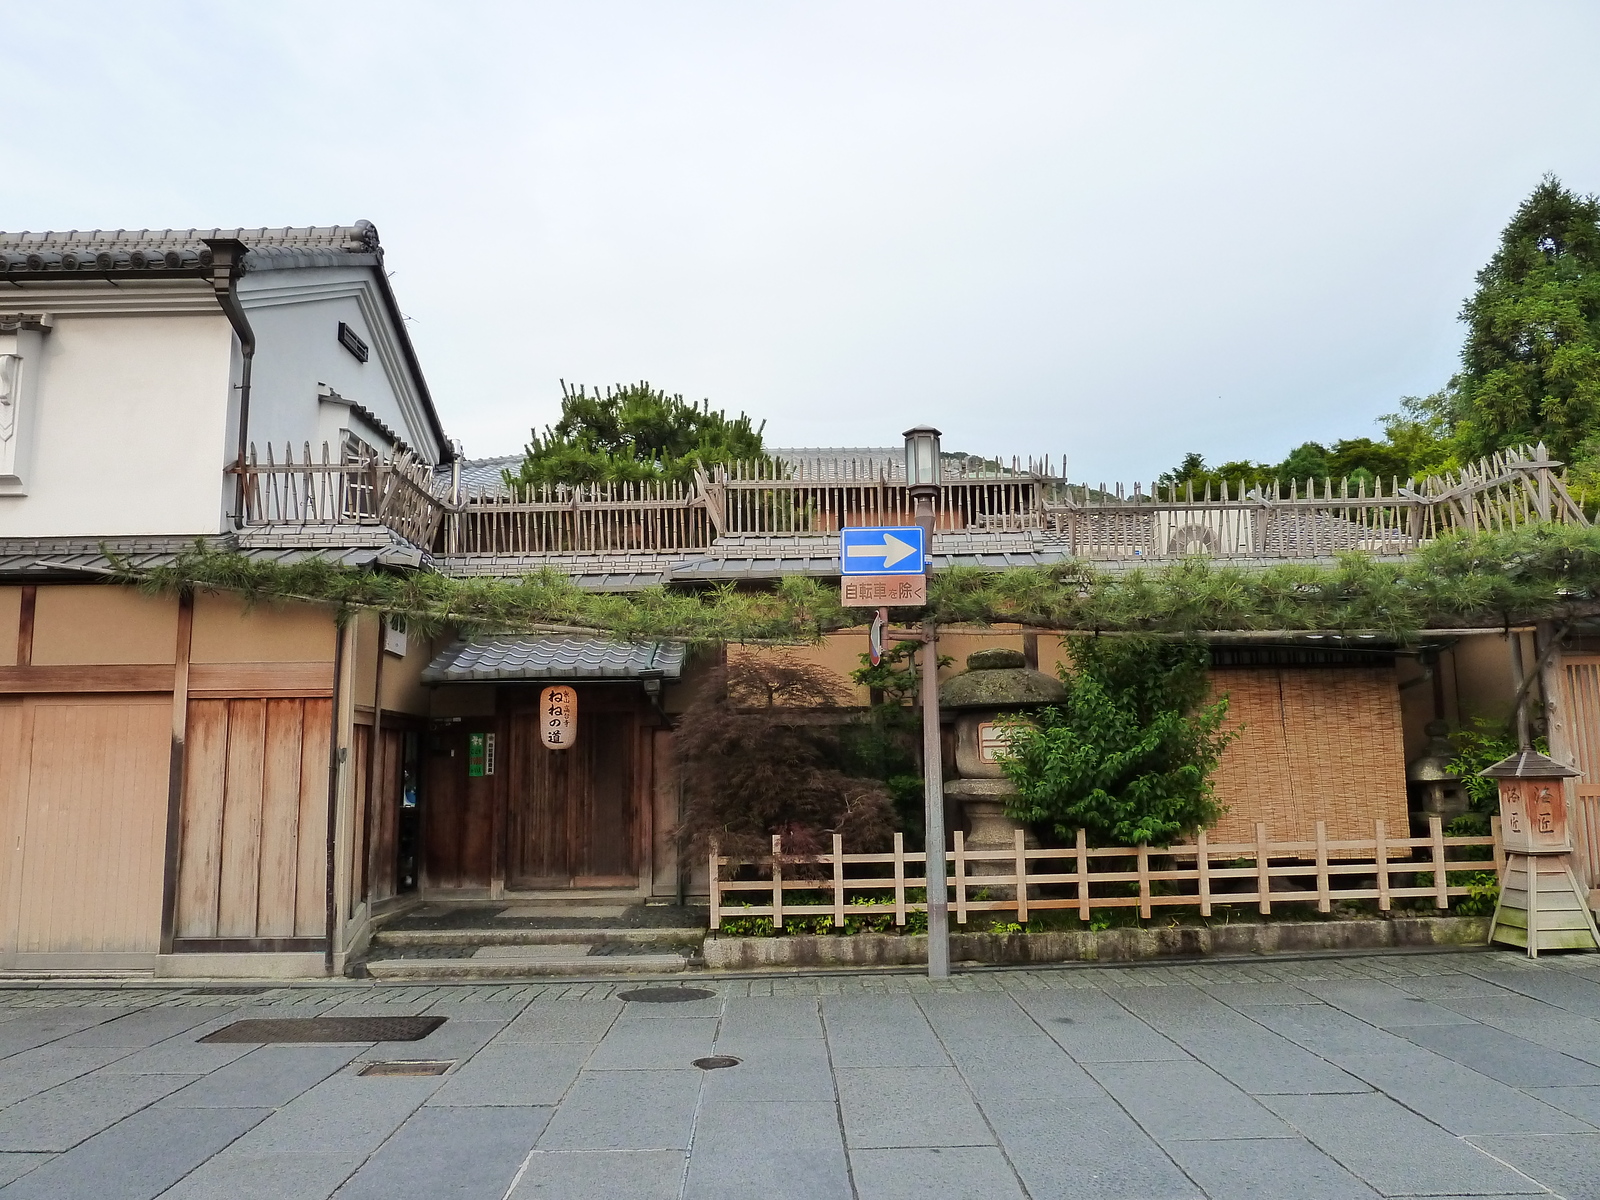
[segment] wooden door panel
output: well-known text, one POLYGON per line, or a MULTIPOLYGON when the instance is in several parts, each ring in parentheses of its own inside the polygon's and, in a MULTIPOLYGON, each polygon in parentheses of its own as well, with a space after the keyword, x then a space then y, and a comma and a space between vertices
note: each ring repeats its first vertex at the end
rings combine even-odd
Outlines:
POLYGON ((438 889, 488 889, 493 868, 493 840, 494 776, 471 778, 467 775, 468 736, 473 730, 461 725, 432 730, 426 737, 426 777, 422 802, 423 881, 427 887, 438 889))
POLYGON ((633 768, 636 721, 631 713, 596 713, 590 722, 586 786, 573 799, 580 816, 578 822, 579 835, 574 845, 575 875, 585 879, 614 880, 634 873, 632 846, 633 768))

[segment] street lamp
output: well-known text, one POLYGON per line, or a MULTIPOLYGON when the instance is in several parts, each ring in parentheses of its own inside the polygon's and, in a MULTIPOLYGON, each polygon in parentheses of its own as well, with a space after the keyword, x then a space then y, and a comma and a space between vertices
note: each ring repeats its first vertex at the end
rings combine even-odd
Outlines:
MULTIPOLYGON (((921 690, 923 737, 925 823, 925 872, 928 924, 928 976, 935 980, 949 977, 948 893, 946 884, 943 779, 937 673, 938 668, 937 631, 933 621, 924 621, 921 690)), ((922 571, 931 574, 936 505, 941 481, 940 431, 930 426, 917 426, 904 433, 908 492, 914 507, 914 522, 923 529, 926 550, 922 571)))

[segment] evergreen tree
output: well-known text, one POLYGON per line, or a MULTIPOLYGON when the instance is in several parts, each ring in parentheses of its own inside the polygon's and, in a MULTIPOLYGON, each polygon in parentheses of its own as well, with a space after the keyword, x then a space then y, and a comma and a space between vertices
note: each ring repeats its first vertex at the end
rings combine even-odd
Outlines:
POLYGON ((733 419, 704 401, 699 406, 641 382, 589 393, 583 385, 571 390, 562 380, 562 416, 541 435, 534 430, 519 471, 506 473, 508 483, 519 486, 660 479, 689 481, 694 465, 763 459, 762 432, 745 413, 733 419))
POLYGON ((1600 427, 1600 198, 1579 196, 1548 174, 1513 216, 1490 263, 1477 275, 1478 291, 1466 302, 1460 317, 1469 326, 1459 374, 1453 379, 1447 414, 1463 459, 1475 458, 1512 445, 1543 441, 1557 457, 1569 457, 1585 436, 1600 427))

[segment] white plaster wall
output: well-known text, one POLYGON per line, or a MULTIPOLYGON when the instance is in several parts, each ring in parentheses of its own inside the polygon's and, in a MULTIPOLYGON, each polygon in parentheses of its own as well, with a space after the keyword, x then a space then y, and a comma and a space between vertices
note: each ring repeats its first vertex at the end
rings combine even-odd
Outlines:
MULTIPOLYGON (((0 537, 217 533, 221 528, 223 471, 231 456, 227 447, 232 331, 219 309, 207 311, 84 316, 57 310, 54 330, 40 340, 32 465, 25 495, 0 495, 0 537)), ((51 311, 49 299, 17 296, 11 304, 32 311, 51 311)))
MULTIPOLYGON (((337 428, 348 425, 348 407, 318 403, 318 385, 323 385, 370 410, 414 450, 436 462, 441 450, 426 420, 421 401, 373 283, 370 268, 299 268, 279 271, 250 271, 240 282, 240 297, 257 340, 251 397, 250 438, 262 460, 269 440, 280 457, 287 442, 299 456, 309 440, 314 458, 320 460, 322 440, 329 440, 331 456, 338 455, 337 428), (369 345, 369 361, 362 363, 339 343, 336 331, 343 320, 369 345)), ((383 450, 389 445, 369 432, 362 435, 383 450)))

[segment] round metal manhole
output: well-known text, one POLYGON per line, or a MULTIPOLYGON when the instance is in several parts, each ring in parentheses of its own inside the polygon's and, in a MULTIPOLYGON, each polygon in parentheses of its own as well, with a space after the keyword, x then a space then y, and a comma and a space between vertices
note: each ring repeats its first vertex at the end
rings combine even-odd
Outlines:
POLYGON ((716 993, 707 989, 688 987, 657 987, 637 989, 618 993, 618 998, 624 1001, 646 1003, 676 1003, 715 998, 716 993))
POLYGON ((710 1056, 693 1060, 692 1065, 703 1070, 711 1070, 728 1068, 740 1065, 741 1059, 731 1056, 710 1056))

